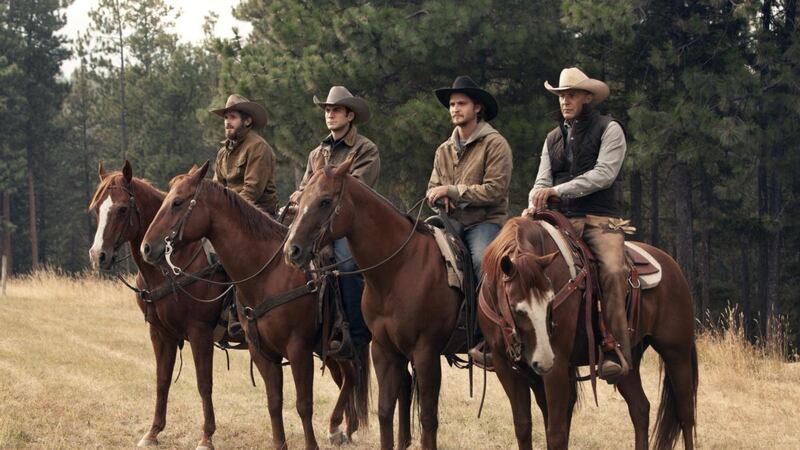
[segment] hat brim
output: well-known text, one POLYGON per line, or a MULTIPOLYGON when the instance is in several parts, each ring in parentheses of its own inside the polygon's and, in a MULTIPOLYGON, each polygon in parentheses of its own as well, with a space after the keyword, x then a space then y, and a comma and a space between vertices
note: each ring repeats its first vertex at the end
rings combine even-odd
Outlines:
POLYGON ((315 95, 312 102, 323 109, 327 106, 342 106, 347 108, 354 113, 353 124, 362 124, 368 122, 371 115, 369 107, 366 101, 359 97, 350 97, 342 99, 336 102, 328 102, 325 100, 319 100, 315 95))
POLYGON ((493 96, 485 90, 478 88, 441 88, 434 91, 437 98, 442 105, 449 109, 450 105, 450 98, 453 93, 461 93, 466 95, 483 106, 484 110, 484 119, 488 122, 497 116, 499 109, 497 102, 493 96))
POLYGON ((241 102, 230 107, 212 110, 210 112, 224 118, 225 113, 232 111, 236 111, 243 112, 251 116, 253 120, 253 128, 262 128, 268 123, 266 110, 260 105, 254 102, 241 102))
POLYGON ((557 87, 552 86, 548 81, 545 81, 544 86, 547 90, 556 95, 559 95, 559 93, 567 90, 574 89, 584 90, 590 92, 593 96, 592 104, 598 104, 607 99, 610 93, 610 90, 607 84, 599 80, 589 78, 571 86, 557 87))

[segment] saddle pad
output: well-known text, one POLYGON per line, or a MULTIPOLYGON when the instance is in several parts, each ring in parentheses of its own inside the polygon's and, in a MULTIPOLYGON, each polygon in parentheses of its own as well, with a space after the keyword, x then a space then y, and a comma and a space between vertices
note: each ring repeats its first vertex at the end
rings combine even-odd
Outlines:
POLYGON ((563 234, 551 224, 545 221, 541 220, 537 221, 549 234, 556 244, 561 254, 564 258, 568 266, 570 272, 570 276, 573 280, 577 276, 577 272, 573 258, 573 254, 567 241, 563 234))
POLYGON ((639 277, 642 289, 652 289, 660 283, 662 276, 661 264, 649 253, 635 243, 627 241, 625 243, 627 253, 633 255, 632 258, 638 267, 640 261, 643 259, 656 270, 644 270, 640 272, 639 277))
POLYGON ((463 271, 459 269, 457 258, 448 242, 447 234, 440 228, 433 226, 429 226, 432 232, 436 242, 444 259, 447 270, 449 286, 462 290, 464 276, 463 271))

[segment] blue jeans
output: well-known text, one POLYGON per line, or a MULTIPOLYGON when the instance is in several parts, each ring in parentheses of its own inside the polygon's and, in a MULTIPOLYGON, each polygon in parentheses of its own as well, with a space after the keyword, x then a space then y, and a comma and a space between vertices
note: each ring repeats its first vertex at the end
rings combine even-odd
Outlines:
MULTIPOLYGON (((339 285, 342 295, 343 306, 347 321, 349 322, 351 339, 356 347, 367 343, 371 340, 371 335, 365 323, 361 307, 361 301, 364 288, 364 281, 362 275, 339 276, 339 285)), ((335 261, 339 263, 338 270, 343 272, 358 270, 356 263, 351 259, 351 254, 345 238, 333 241, 333 245, 335 256, 335 261), (349 259, 348 262, 340 263, 349 259)))
POLYGON ((502 228, 498 225, 493 223, 481 223, 464 230, 462 237, 471 254, 473 267, 476 279, 476 283, 480 281, 482 273, 481 270, 481 262, 487 246, 494 240, 502 228))

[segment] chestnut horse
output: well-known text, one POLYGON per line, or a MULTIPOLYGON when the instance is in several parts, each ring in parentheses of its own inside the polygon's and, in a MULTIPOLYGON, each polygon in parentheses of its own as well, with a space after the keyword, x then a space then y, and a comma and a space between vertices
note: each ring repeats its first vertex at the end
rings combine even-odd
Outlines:
MULTIPOLYGON (((510 401, 519 449, 531 449, 531 389, 544 417, 548 449, 567 449, 572 414, 577 395, 576 366, 587 365, 588 346, 586 332, 582 324, 584 319, 582 291, 575 290, 547 317, 549 307, 557 292, 570 281, 570 272, 555 243, 538 221, 517 217, 509 220, 485 253, 482 266, 485 274, 479 298, 496 314, 504 309, 511 321, 502 324, 512 329, 522 343, 522 361, 527 367, 513 366, 500 326, 479 307, 479 323, 491 348, 496 373, 510 401), (551 334, 547 330, 548 320, 554 325, 551 334)), ((661 264, 662 280, 656 287, 641 291, 640 324, 631 336, 633 359, 629 374, 617 381, 616 386, 627 403, 635 432, 635 449, 647 449, 650 406, 642 388, 639 369, 643 353, 651 345, 662 358, 665 375, 655 430, 654 446, 659 450, 673 448, 682 431, 685 449, 693 449, 698 370, 694 328, 693 301, 686 281, 677 263, 662 250, 637 242, 661 264)), ((609 448, 622 446, 616 442, 607 444, 609 448)))
MULTIPOLYGON (((317 295, 308 291, 250 321, 243 311, 256 309, 266 299, 274 299, 309 285, 304 272, 286 265, 279 256, 286 234, 286 228, 232 191, 204 178, 208 169, 208 161, 202 167, 176 177, 142 243, 142 252, 149 263, 164 261, 166 250, 165 237, 175 237, 171 244, 177 251, 187 242, 205 237, 211 242, 230 277, 237 282, 237 300, 240 304, 239 316, 248 338, 250 353, 265 382, 272 426, 273 444, 276 449, 287 448, 282 414, 283 392, 282 357, 289 360, 297 394, 296 409, 302 421, 307 449, 318 449, 312 423, 313 401, 313 351, 320 342, 320 321, 317 295)), ((337 444, 346 442, 361 424, 367 424, 369 391, 369 357, 365 345, 359 366, 352 362, 326 361, 341 391, 330 421, 330 441, 337 444), (347 415, 347 435, 340 430, 345 411, 347 415)))
MULTIPOLYGON (((152 426, 140 441, 138 446, 158 445, 157 435, 165 428, 168 397, 179 342, 188 339, 194 357, 198 388, 202 401, 204 416, 203 434, 197 449, 213 449, 212 438, 216 428, 212 397, 213 333, 222 309, 222 301, 200 303, 193 300, 185 292, 202 299, 210 299, 220 295, 225 288, 205 283, 193 283, 160 299, 152 299, 150 310, 141 295, 137 295, 137 302, 149 323, 150 335, 156 359, 156 406, 152 426)), ((115 262, 117 253, 123 244, 129 243, 131 255, 138 269, 135 284, 140 289, 154 290, 168 284, 161 270, 144 262, 139 251, 139 246, 165 195, 146 181, 133 177, 130 163, 126 161, 121 172, 107 174, 100 162, 99 167, 100 182, 89 207, 97 215, 98 223, 94 242, 90 250, 90 257, 94 266, 102 270, 110 270, 115 262)), ((195 273, 209 264, 198 242, 192 242, 175 255, 175 259, 195 273)), ((217 273, 213 279, 220 282, 226 279, 223 273, 217 273)))
POLYGON ((409 361, 413 367, 418 387, 423 449, 435 449, 438 424, 438 402, 441 379, 440 355, 456 325, 461 301, 461 294, 449 286, 445 267, 440 251, 431 234, 415 230, 413 224, 387 200, 348 174, 352 162, 352 157, 333 169, 327 166, 317 169, 305 187, 298 206, 298 214, 290 228, 289 238, 284 247, 286 260, 297 267, 307 266, 318 247, 336 239, 346 238, 355 261, 363 270, 366 283, 362 301, 362 309, 366 323, 373 336, 372 353, 379 386, 379 414, 381 449, 393 449, 393 420, 395 405, 399 401, 399 421, 398 448, 405 448, 411 444, 410 415, 412 377, 408 370, 409 361))

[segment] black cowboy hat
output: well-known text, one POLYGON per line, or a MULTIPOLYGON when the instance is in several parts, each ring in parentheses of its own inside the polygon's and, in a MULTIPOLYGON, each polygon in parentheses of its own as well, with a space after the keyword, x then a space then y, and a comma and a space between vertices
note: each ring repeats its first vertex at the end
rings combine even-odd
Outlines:
POLYGON ((490 93, 480 88, 469 76, 458 76, 453 83, 452 88, 444 88, 436 89, 434 92, 441 104, 448 108, 450 105, 450 96, 454 93, 463 93, 475 101, 483 106, 483 116, 486 121, 490 121, 498 115, 498 105, 494 97, 490 93))

